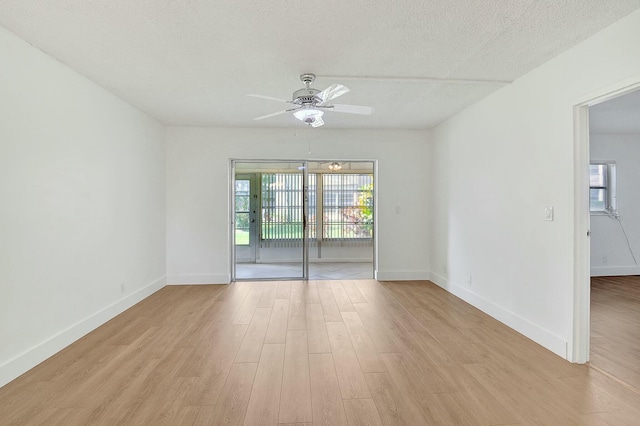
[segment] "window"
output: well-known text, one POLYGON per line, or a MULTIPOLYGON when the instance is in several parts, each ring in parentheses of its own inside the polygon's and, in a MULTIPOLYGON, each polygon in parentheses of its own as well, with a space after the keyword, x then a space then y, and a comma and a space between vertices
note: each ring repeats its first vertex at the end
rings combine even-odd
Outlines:
POLYGON ((607 214, 616 210, 616 164, 613 162, 595 162, 590 164, 590 212, 593 214, 607 214))
POLYGON ((249 245, 250 221, 250 180, 240 179, 236 181, 236 195, 235 206, 236 204, 235 221, 236 225, 235 236, 236 245, 249 245))
MULTIPOLYGON (((322 229, 322 239, 371 239, 373 232, 373 174, 323 174, 309 173, 308 213, 309 238, 317 239, 317 230, 322 229), (317 200, 322 200, 319 206, 317 200)), ((298 173, 264 173, 261 177, 261 240, 284 240, 299 239, 303 237, 302 218, 302 175, 298 173)))
POLYGON ((373 229, 373 176, 368 174, 322 174, 323 204, 323 239, 344 239, 371 238, 373 229))

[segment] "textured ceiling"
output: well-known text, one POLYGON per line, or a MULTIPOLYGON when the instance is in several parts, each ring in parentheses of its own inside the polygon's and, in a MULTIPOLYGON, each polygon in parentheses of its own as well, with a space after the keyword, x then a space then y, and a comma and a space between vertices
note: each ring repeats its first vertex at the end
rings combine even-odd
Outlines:
POLYGON ((590 126, 590 131, 595 133, 612 134, 633 134, 640 135, 640 89, 633 92, 596 105, 590 108, 589 116, 590 126))
POLYGON ((251 118, 284 109, 278 103, 246 97, 249 92, 288 99, 301 85, 298 74, 310 72, 320 75, 313 87, 320 89, 340 80, 352 90, 338 100, 342 103, 374 106, 373 117, 328 112, 325 118, 327 128, 379 128, 424 129, 433 126, 598 31, 640 7, 640 0, 397 0, 390 2, 363 0, 314 2, 295 0, 180 0, 0 0, 0 25, 4 27, 167 125, 250 127, 290 127, 303 124, 287 114, 255 123, 251 118), (472 82, 443 82, 438 79, 466 79, 472 82), (360 77, 394 77, 390 79, 368 79, 360 77))

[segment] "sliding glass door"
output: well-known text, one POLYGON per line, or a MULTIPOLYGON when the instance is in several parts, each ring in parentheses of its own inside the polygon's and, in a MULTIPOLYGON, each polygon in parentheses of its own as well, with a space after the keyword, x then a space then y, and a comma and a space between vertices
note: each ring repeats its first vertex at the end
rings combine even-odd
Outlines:
POLYGON ((309 196, 308 217, 310 222, 308 251, 309 267, 309 275, 311 279, 373 279, 374 254, 374 163, 370 161, 310 161, 308 165, 309 183, 309 196))
POLYGON ((232 160, 233 193, 232 197, 233 211, 233 279, 238 280, 283 279, 304 279, 308 278, 307 255, 307 239, 308 181, 307 165, 306 161, 248 161, 232 160))
POLYGON ((244 263, 251 263, 256 261, 256 242, 258 237, 257 228, 257 214, 258 208, 257 201, 257 179, 256 174, 237 174, 235 181, 235 206, 234 210, 235 230, 234 234, 235 240, 235 253, 236 261, 244 263))
POLYGON ((277 161, 233 160, 232 165, 232 200, 231 221, 233 226, 232 239, 232 279, 237 280, 320 279, 352 279, 373 278, 375 255, 374 173, 375 163, 371 161, 277 161))

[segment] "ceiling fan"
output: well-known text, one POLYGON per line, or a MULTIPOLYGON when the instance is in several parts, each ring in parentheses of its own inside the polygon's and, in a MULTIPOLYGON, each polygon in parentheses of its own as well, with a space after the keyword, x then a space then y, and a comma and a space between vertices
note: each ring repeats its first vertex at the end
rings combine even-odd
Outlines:
POLYGON ((333 104, 329 102, 334 99, 350 91, 346 86, 339 84, 333 84, 322 91, 309 87, 315 80, 315 74, 306 73, 299 76, 301 80, 306 86, 292 93, 292 100, 288 100, 266 96, 253 94, 246 95, 252 97, 276 101, 293 105, 292 108, 258 117, 253 120, 260 120, 287 113, 292 112, 294 117, 312 127, 318 127, 324 124, 322 117, 325 110, 343 113, 359 114, 364 115, 371 115, 373 112, 373 107, 341 104, 333 104))

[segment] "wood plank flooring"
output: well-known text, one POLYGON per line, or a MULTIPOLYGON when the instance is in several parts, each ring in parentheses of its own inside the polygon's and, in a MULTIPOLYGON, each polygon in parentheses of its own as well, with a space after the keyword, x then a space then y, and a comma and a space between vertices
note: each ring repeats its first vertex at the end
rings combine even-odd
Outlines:
POLYGON ((632 386, 640 393, 640 276, 622 276, 618 277, 592 277, 591 282, 591 341, 590 364, 595 367, 601 369, 632 386))
POLYGON ((245 282, 222 286, 167 286, 12 382, 0 389, 0 425, 208 425, 212 424, 257 425, 514 425, 518 424, 577 425, 589 424, 636 425, 640 418, 640 394, 588 366, 570 364, 429 282, 381 282, 370 280, 351 281, 269 282, 245 282))

